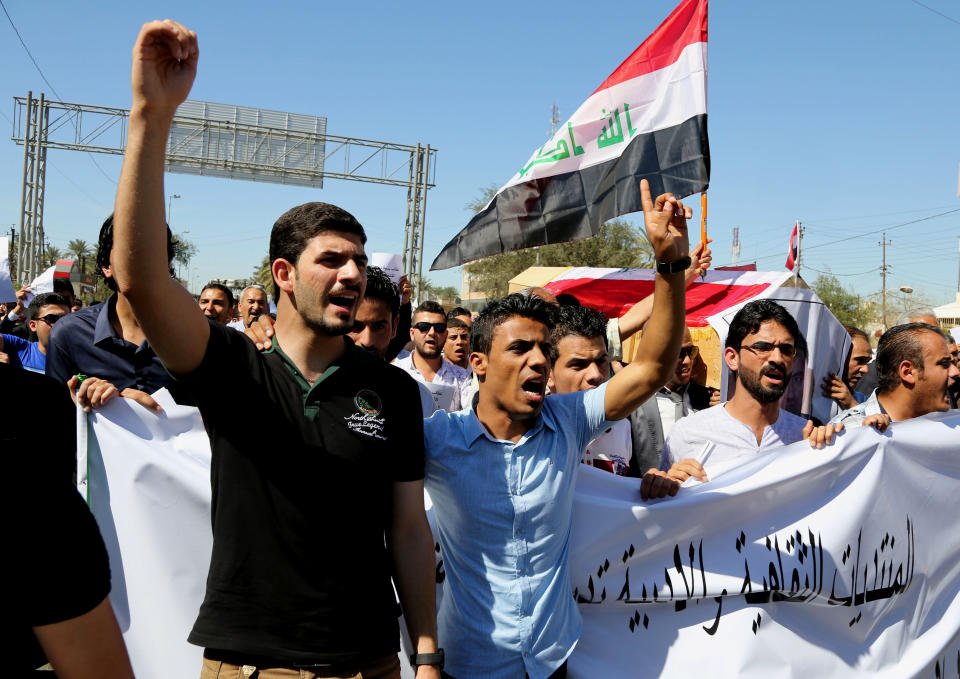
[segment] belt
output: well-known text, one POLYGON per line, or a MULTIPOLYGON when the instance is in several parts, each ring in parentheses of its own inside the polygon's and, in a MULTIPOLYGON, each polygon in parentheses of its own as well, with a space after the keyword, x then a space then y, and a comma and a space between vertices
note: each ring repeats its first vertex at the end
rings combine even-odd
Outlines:
POLYGON ((261 669, 278 668, 306 669, 311 670, 320 669, 329 674, 356 675, 365 666, 383 660, 387 655, 376 658, 362 657, 352 657, 336 660, 296 660, 276 658, 225 650, 206 648, 203 653, 204 657, 211 660, 238 666, 253 666, 261 669))

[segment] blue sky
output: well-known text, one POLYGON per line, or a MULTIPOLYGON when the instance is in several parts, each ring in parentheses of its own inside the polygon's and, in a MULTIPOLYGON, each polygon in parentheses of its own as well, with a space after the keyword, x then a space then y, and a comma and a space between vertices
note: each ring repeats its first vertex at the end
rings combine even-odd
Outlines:
MULTIPOLYGON (((329 133, 437 147, 436 186, 428 195, 424 260, 427 264, 470 217, 463 207, 485 184, 504 184, 547 135, 552 104, 564 120, 675 6, 674 0, 599 5, 580 2, 521 3, 492 0, 483 3, 153 2, 2 0, 49 82, 66 102, 128 107, 130 50, 142 22, 155 18, 175 18, 198 32, 202 57, 191 99, 327 116, 329 133)), ((799 218, 806 226, 805 265, 837 274, 845 286, 865 296, 880 289, 880 231, 887 230, 888 288, 909 285, 938 303, 952 301, 957 288, 960 228, 957 49, 960 38, 960 5, 954 0, 926 0, 923 4, 951 18, 946 18, 912 0, 880 0, 869 3, 714 0, 710 8, 708 111, 712 166, 708 221, 717 265, 730 262, 731 227, 740 227, 741 263, 757 260, 760 269, 782 269, 792 222, 799 218)), ((354 213, 368 230, 370 251, 402 251, 406 190, 330 179, 322 190, 168 174, 165 193, 182 195, 172 203, 171 226, 199 246, 189 276, 198 280, 247 277, 266 252, 270 225, 287 208, 312 199, 336 203, 354 213)), ((46 236, 60 248, 76 237, 95 243, 98 226, 111 209, 121 162, 117 157, 79 153, 53 150, 48 156, 45 217, 46 236)), ((10 131, 14 96, 42 92, 54 99, 4 17, 0 17, 0 130, 10 131)), ((23 151, 4 134, 0 138, 0 229, 18 224, 23 151)), ((460 285, 458 269, 427 274, 435 283, 460 285)))

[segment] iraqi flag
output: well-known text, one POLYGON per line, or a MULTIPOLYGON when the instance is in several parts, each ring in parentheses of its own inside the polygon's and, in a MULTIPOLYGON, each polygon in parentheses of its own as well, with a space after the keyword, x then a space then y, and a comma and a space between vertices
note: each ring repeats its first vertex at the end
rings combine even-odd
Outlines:
POLYGON ((518 172, 440 253, 431 266, 431 270, 444 269, 495 254, 540 245, 582 239, 596 234, 604 222, 616 216, 641 210, 640 181, 648 179, 653 196, 669 191, 681 197, 706 190, 709 180, 709 156, 706 105, 707 0, 686 0, 613 72, 558 131, 522 165, 518 172))
POLYGON ((786 268, 791 271, 794 271, 796 267, 798 254, 798 243, 797 241, 798 237, 799 221, 797 221, 791 234, 788 255, 786 262, 786 268))

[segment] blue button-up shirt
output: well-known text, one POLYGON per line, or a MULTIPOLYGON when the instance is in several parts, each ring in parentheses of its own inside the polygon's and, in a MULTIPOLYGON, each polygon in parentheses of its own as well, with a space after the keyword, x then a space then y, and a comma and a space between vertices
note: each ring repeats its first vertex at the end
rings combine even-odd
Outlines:
POLYGON ((192 405, 194 401, 184 386, 175 383, 146 341, 137 346, 118 335, 110 321, 110 310, 115 309, 117 296, 113 295, 107 302, 81 309, 60 319, 53 327, 47 347, 46 374, 62 383, 78 373, 107 380, 120 390, 131 387, 150 394, 163 387, 169 388, 177 403, 192 405))
POLYGON ((453 413, 439 412, 424 422, 426 453, 426 485, 433 501, 446 577, 438 620, 440 645, 446 650, 446 671, 459 679, 515 679, 527 673, 531 679, 541 679, 553 673, 571 653, 581 633, 582 620, 572 595, 568 566, 576 469, 587 444, 605 427, 604 385, 591 391, 548 396, 533 428, 515 443, 491 437, 472 408, 453 413))

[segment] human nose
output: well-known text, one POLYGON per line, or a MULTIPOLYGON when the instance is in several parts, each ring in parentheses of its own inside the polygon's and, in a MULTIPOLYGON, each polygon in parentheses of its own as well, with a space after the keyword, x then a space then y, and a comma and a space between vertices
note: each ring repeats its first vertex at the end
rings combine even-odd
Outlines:
POLYGON ((603 382, 603 375, 596 363, 591 363, 587 370, 587 376, 586 374, 587 383, 593 386, 597 386, 603 382))
POLYGON ((960 377, 960 369, 955 363, 951 362, 948 372, 948 376, 952 379, 956 379, 956 378, 960 377))
POLYGON ((361 269, 353 259, 348 259, 344 265, 340 269, 338 278, 342 281, 355 281, 359 282, 363 275, 361 269))

